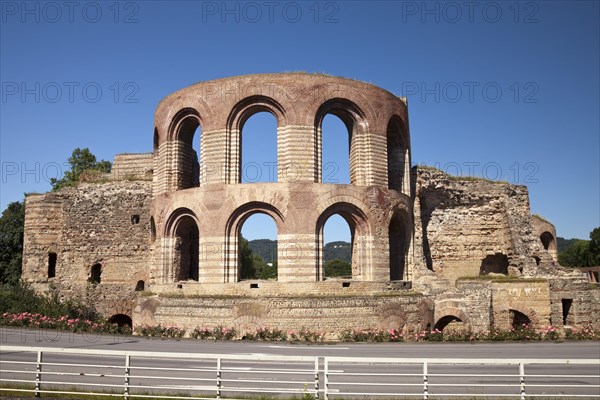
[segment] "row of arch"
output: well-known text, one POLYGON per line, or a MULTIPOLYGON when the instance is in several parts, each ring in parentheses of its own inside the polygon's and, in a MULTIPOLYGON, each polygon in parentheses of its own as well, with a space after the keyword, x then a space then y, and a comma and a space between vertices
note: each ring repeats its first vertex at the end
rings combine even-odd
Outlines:
MULTIPOLYGON (((465 313, 459 310, 459 312, 447 313, 438 318, 433 327, 434 330, 443 331, 448 327, 457 324, 468 324, 469 320, 465 313)), ((531 324, 532 322, 531 318, 523 312, 513 309, 508 309, 510 326, 514 329, 520 328, 531 324)))
MULTIPOLYGON (((278 150, 282 149, 281 137, 288 128, 284 125, 285 113, 281 105, 271 98, 264 96, 250 96, 234 106, 226 122, 226 142, 208 144, 202 129, 204 118, 195 108, 187 107, 176 113, 169 124, 165 142, 177 143, 175 159, 165 163, 174 165, 177 178, 170 186, 171 190, 179 190, 199 186, 210 171, 211 166, 204 162, 209 146, 219 146, 217 150, 223 152, 218 160, 224 160, 223 174, 220 178, 223 183, 243 183, 242 142, 244 127, 248 120, 258 113, 268 113, 276 119, 277 145, 278 150), (194 149, 194 137, 200 134, 200 144, 194 149)), ((347 132, 347 143, 340 143, 349 171, 349 183, 360 185, 372 184, 361 171, 370 170, 366 164, 374 160, 367 160, 365 136, 369 135, 369 125, 364 113, 357 105, 348 99, 334 98, 323 103, 315 115, 312 138, 312 148, 302 149, 310 154, 313 164, 308 175, 314 183, 326 182, 326 177, 323 168, 323 122, 326 116, 334 116, 342 122, 347 132)), ((402 118, 395 114, 388 121, 385 139, 388 188, 408 194, 409 150, 409 136, 407 126, 402 118)), ((282 165, 282 161, 289 164, 291 160, 282 160, 279 153, 273 181, 280 177, 285 180, 287 175, 279 168, 289 168, 291 165, 282 165)), ((154 130, 154 152, 158 156, 160 140, 158 129, 154 130)))
MULTIPOLYGON (((201 229, 202 224, 195 212, 187 208, 178 208, 167 219, 162 236, 171 242, 170 254, 167 258, 167 267, 166 276, 173 281, 199 280, 202 273, 202 250, 200 245, 201 229)), ((364 240, 372 235, 367 216, 360 208, 350 203, 340 202, 327 207, 316 220, 315 231, 314 277, 316 281, 324 280, 324 225, 332 216, 337 215, 344 219, 348 225, 350 231, 352 251, 352 278, 365 275, 370 264, 371 246, 364 240)), ((281 212, 275 207, 269 204, 260 202, 251 202, 241 206, 230 215, 225 227, 225 242, 222 250, 224 263, 223 282, 236 282, 241 280, 239 255, 241 231, 244 224, 252 215, 260 213, 271 217, 277 227, 278 235, 286 221, 281 212)), ((393 212, 388 226, 389 272, 389 280, 403 280, 406 276, 409 250, 411 237, 410 220, 407 214, 399 209, 393 212)), ((283 242, 278 240, 279 246, 283 242)))

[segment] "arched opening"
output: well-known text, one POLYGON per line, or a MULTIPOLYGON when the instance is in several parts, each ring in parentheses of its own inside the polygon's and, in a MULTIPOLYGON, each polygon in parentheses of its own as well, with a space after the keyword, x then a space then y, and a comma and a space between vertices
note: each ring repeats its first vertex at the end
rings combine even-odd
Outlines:
POLYGON ((328 183, 346 183, 362 185, 367 184, 367 177, 365 173, 365 168, 361 168, 360 159, 362 155, 358 148, 358 141, 362 137, 361 133, 368 129, 364 114, 357 105, 347 99, 335 98, 327 101, 320 106, 316 113, 315 120, 316 157, 319 165, 317 182, 328 183), (348 166, 348 175, 344 178, 341 172, 345 170, 345 166, 348 166), (324 136, 323 131, 329 131, 324 136))
POLYGON ((508 275, 508 270, 509 262, 508 258, 505 254, 499 253, 495 253, 497 254, 487 256, 482 260, 480 268, 480 275, 487 275, 491 273, 495 274, 499 274, 508 275))
POLYGON ((542 243, 545 250, 549 250, 552 249, 552 245, 554 244, 555 240, 553 236, 550 232, 544 232, 540 235, 540 239, 542 243))
POLYGON ((352 137, 352 133, 349 127, 345 125, 341 118, 333 114, 326 114, 323 119, 320 127, 322 142, 322 162, 321 169, 322 183, 345 184, 350 184, 350 150, 352 137))
POLYGON ((136 284, 135 291, 144 291, 145 287, 145 282, 143 280, 139 280, 136 284))
POLYGON ((349 224, 340 214, 332 214, 326 221, 323 228, 323 244, 324 242, 323 255, 324 267, 323 269, 324 277, 329 278, 336 277, 350 279, 352 276, 352 248, 354 233, 349 224))
POLYGON ((174 117, 171 128, 175 131, 174 138, 177 142, 176 152, 177 156, 176 171, 177 171, 175 184, 177 189, 184 189, 198 187, 200 182, 200 150, 201 122, 199 114, 193 109, 187 108, 182 110, 174 117))
POLYGON ((410 237, 408 227, 407 229, 408 217, 399 211, 395 211, 391 217, 388 234, 389 240, 389 258, 390 280, 403 280, 407 275, 407 262, 410 237))
POLYGON ((113 324, 117 324, 120 327, 124 327, 126 326, 131 328, 132 326, 132 319, 128 315, 122 314, 115 314, 108 319, 108 323, 109 322, 113 324))
POLYGON ((407 139, 406 128, 402 120, 397 116, 393 116, 388 123, 387 132, 387 154, 388 176, 388 188, 394 190, 401 192, 406 192, 405 183, 405 176, 407 172, 408 165, 408 156, 407 152, 408 146, 407 139))
POLYGON ((332 216, 336 215, 335 221, 339 221, 338 216, 341 217, 349 229, 350 237, 351 257, 350 261, 351 267, 351 278, 355 279, 359 277, 369 279, 371 264, 370 254, 371 244, 368 239, 370 232, 365 214, 356 206, 350 203, 340 202, 329 206, 320 216, 317 220, 317 280, 322 280, 326 277, 325 272, 325 235, 324 228, 326 223, 332 216))
POLYGON ((49 252, 48 255, 48 263, 47 274, 48 278, 53 278, 56 276, 56 272, 57 254, 54 252, 49 252))
POLYGON ((509 310, 509 314, 512 328, 516 328, 526 326, 531 324, 531 321, 529 317, 523 313, 519 311, 515 310, 509 310))
POLYGON ((199 281, 199 231, 195 219, 189 215, 183 215, 177 220, 173 235, 175 240, 174 245, 174 275, 176 280, 181 281, 191 280, 195 281, 199 281))
POLYGON ((242 183, 277 182, 278 178, 277 139, 277 120, 271 112, 264 111, 260 111, 253 114, 241 123, 241 128, 240 175, 242 183))
POLYGON ((277 225, 272 217, 263 213, 258 212, 249 215, 241 224, 240 235, 238 241, 238 274, 239 280, 262 279, 277 280, 278 259, 277 256, 277 225))
POLYGON ((438 320, 434 326, 434 330, 436 329, 440 331, 443 331, 448 327, 455 325, 462 325, 463 321, 459 318, 453 315, 447 315, 443 317, 442 317, 438 320))
POLYGON ((150 220, 150 238, 152 244, 156 239, 156 227, 155 222, 153 217, 151 217, 150 220))
POLYGON ((88 282, 93 284, 97 284, 101 283, 102 267, 103 266, 99 263, 95 263, 91 268, 90 273, 88 280, 88 282))
POLYGON ((154 130, 153 141, 153 156, 156 157, 158 156, 159 142, 159 136, 157 128, 155 126, 154 130))

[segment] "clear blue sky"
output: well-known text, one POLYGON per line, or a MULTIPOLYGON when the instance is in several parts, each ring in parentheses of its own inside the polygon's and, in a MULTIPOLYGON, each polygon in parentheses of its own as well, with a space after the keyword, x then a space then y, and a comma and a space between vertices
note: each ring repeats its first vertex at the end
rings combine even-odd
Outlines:
MULTIPOLYGON (((55 175, 75 147, 88 147, 100 158, 110 160, 120 152, 148 152, 152 150, 153 114, 159 100, 172 92, 196 82, 240 74, 294 71, 321 72, 367 81, 399 95, 408 96, 413 163, 433 165, 452 173, 496 178, 529 186, 532 211, 554 222, 559 236, 585 238, 600 222, 600 187, 599 5, 598 1, 482 2, 361 1, 305 2, 138 1, 126 2, 24 2, 0 1, 0 80, 2 84, 0 120, 1 210, 11 201, 22 200, 24 192, 46 192, 50 187, 47 179, 55 175)), ((259 114, 249 121, 249 129, 267 137, 272 131, 270 118, 259 114)), ((244 161, 268 161, 276 155, 266 144, 260 150, 249 148, 244 161)), ((348 229, 340 225, 328 234, 329 240, 345 239, 348 229)), ((333 138, 342 127, 333 117, 327 130, 333 138)), ((269 223, 255 223, 255 237, 273 236, 260 230, 269 223)), ((344 171, 340 166, 339 177, 342 182, 344 171)))

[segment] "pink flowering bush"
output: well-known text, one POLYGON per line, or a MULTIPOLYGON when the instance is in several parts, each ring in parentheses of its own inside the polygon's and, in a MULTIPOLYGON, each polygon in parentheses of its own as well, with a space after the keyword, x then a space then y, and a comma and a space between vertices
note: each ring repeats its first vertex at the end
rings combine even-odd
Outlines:
POLYGON ((185 329, 180 328, 176 326, 170 326, 159 324, 154 326, 144 325, 139 327, 136 331, 139 335, 143 336, 165 338, 173 338, 178 339, 182 338, 185 334, 185 329))
POLYGON ((325 338, 325 334, 321 332, 308 330, 310 329, 303 327, 297 332, 295 331, 288 331, 288 340, 291 341, 316 342, 323 342, 325 338))
POLYGON ((94 320, 78 318, 71 318, 66 315, 58 317, 51 317, 36 313, 25 312, 17 313, 9 313, 5 312, 0 317, 0 325, 11 326, 46 329, 56 329, 65 331, 80 332, 109 333, 131 334, 131 329, 127 326, 120 327, 116 324, 110 323, 105 320, 94 320))
POLYGON ((567 328, 565 330, 565 338, 569 340, 596 340, 600 339, 600 331, 595 331, 589 324, 584 326, 567 328))
POLYGON ((560 339, 561 336, 558 330, 553 326, 547 326, 545 327, 544 327, 540 333, 541 333, 543 341, 544 340, 555 340, 560 339))
POLYGON ((204 340, 212 338, 213 332, 211 329, 205 328, 196 327, 190 334, 190 338, 196 339, 200 339, 204 340))
POLYGON ((231 340, 235 338, 237 334, 237 332, 235 328, 227 328, 220 326, 218 326, 213 329, 213 336, 215 340, 231 340))
POLYGON ((400 330, 394 329, 385 330, 375 329, 357 329, 353 330, 349 330, 343 331, 339 336, 340 341, 352 342, 399 342, 404 340, 403 336, 400 330))

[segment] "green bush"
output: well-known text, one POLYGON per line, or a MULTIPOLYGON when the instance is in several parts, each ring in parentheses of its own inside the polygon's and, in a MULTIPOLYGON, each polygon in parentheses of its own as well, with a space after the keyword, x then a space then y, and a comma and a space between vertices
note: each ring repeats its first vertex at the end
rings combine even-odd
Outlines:
POLYGON ((14 285, 0 284, 0 313, 21 313, 25 312, 37 314, 41 314, 47 317, 56 317, 66 316, 72 319, 76 318, 95 321, 102 319, 94 308, 86 305, 80 300, 75 299, 61 300, 58 292, 55 287, 51 286, 49 292, 45 295, 38 294, 25 283, 20 282, 14 285))
POLYGON ((137 329, 137 333, 142 336, 154 337, 165 338, 173 338, 178 339, 182 338, 185 334, 186 330, 175 326, 167 326, 159 324, 155 326, 143 325, 137 329))
POLYGON ((596 331, 589 325, 585 325, 587 326, 575 327, 565 329, 565 338, 569 340, 596 340, 600 339, 600 331, 596 331))

